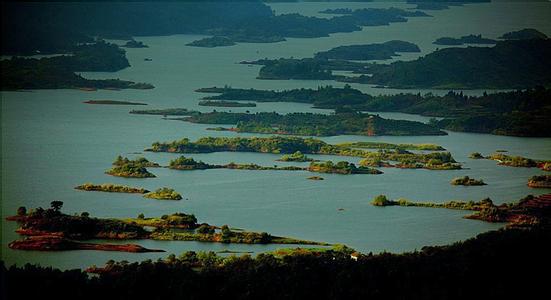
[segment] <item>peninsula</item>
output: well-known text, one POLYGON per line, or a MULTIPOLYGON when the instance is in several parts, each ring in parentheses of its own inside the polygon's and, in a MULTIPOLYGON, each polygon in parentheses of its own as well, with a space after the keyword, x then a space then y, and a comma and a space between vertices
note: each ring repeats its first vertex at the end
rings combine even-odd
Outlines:
POLYGON ((141 252, 160 251, 163 250, 150 250, 134 244, 120 245, 89 243, 83 241, 94 239, 112 239, 117 240, 134 239, 143 239, 210 242, 229 243, 262 244, 292 244, 315 245, 329 245, 329 244, 270 235, 266 231, 262 233, 232 230, 226 225, 219 227, 204 223, 199 225, 195 216, 182 213, 167 215, 157 218, 146 218, 142 213, 135 219, 103 219, 90 217, 86 211, 80 215, 70 215, 60 212, 64 202, 58 201, 53 201, 49 209, 37 208, 27 213, 26 208, 22 207, 18 210, 18 214, 7 218, 7 220, 19 222, 20 228, 15 231, 21 235, 31 237, 22 240, 18 240, 9 244, 12 249, 29 250, 54 251, 79 249, 84 250, 95 250, 141 252), (153 227, 154 231, 148 231, 144 227, 153 227), (181 228, 190 230, 188 231, 176 230, 181 228))

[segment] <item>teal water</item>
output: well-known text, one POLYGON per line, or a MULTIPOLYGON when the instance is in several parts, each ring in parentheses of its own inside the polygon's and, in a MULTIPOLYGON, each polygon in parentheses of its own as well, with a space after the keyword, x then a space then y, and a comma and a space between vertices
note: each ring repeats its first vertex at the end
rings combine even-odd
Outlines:
MULTIPOLYGON (((381 141, 397 143, 437 143, 450 150, 456 159, 464 164, 465 170, 442 171, 383 169, 383 175, 323 175, 325 181, 309 181, 307 172, 215 170, 185 172, 165 169, 149 169, 159 177, 151 179, 129 179, 113 177, 103 174, 117 155, 145 155, 148 159, 164 164, 178 155, 163 153, 139 153, 153 142, 208 136, 237 136, 237 133, 205 131, 211 126, 164 120, 158 116, 128 115, 130 109, 183 107, 205 111, 213 109, 197 106, 197 100, 204 95, 193 91, 201 87, 227 85, 268 89, 315 88, 323 84, 343 85, 334 81, 256 80, 258 66, 241 65, 236 62, 267 57, 308 57, 319 51, 346 44, 381 42, 391 39, 403 39, 417 43, 425 54, 435 49, 431 42, 438 37, 481 33, 492 39, 507 31, 533 26, 551 36, 550 3, 493 3, 456 7, 445 11, 429 12, 434 18, 413 18, 408 22, 379 27, 369 27, 360 32, 337 34, 317 39, 296 39, 274 44, 240 44, 232 47, 208 49, 188 47, 184 44, 201 37, 188 35, 137 38, 151 47, 143 49, 126 49, 132 67, 115 73, 83 73, 90 78, 116 78, 153 83, 157 88, 145 91, 136 90, 87 92, 76 90, 50 90, 2 93, 2 218, 13 213, 18 206, 45 207, 53 200, 65 201, 64 210, 70 213, 85 211, 97 217, 126 217, 139 215, 154 216, 180 211, 195 214, 200 221, 304 239, 346 244, 362 252, 409 251, 428 245, 439 245, 465 239, 500 226, 461 218, 466 212, 424 208, 375 208, 368 203, 375 196, 383 193, 393 198, 404 197, 416 201, 479 200, 488 196, 498 203, 514 201, 528 194, 550 193, 549 189, 531 189, 526 186, 527 177, 544 172, 537 169, 498 167, 494 161, 467 159, 470 153, 476 151, 486 154, 504 148, 511 153, 539 159, 551 159, 551 138, 522 138, 450 132, 448 136, 424 137, 383 137, 341 136, 324 138, 327 142, 364 141, 381 141), (76 191, 73 187, 84 182, 125 184, 153 189, 164 186, 176 188, 188 201, 154 201, 135 195, 100 193, 76 191), (451 178, 465 175, 484 179, 489 185, 480 187, 459 187, 448 184, 451 178), (88 105, 81 102, 99 99, 123 100, 149 103, 146 107, 88 105)), ((143 246, 164 249, 167 253, 136 254, 94 251, 70 251, 53 253, 11 250, 6 245, 16 238, 14 223, 2 221, 2 259, 9 264, 31 262, 67 268, 100 265, 110 259, 134 261, 157 258, 189 250, 220 250, 227 249, 259 252, 285 247, 281 245, 226 245, 210 243, 182 242, 136 241, 143 246)), ((275 161, 278 155, 251 153, 213 153, 189 155, 210 163, 242 162, 265 165, 284 164, 275 161)), ((296 12, 311 15, 327 7, 397 6, 393 3, 288 3, 271 5, 277 13, 296 12)), ((231 111, 275 111, 283 113, 299 111, 328 112, 304 104, 284 103, 259 103, 256 108, 230 108, 231 111)), ((380 113, 386 117, 427 121, 425 117, 395 113, 380 113)), ((377 89, 364 85, 353 86, 373 94, 398 92, 390 89, 377 89)), ((347 160, 358 162, 355 158, 322 156, 318 159, 347 160)), ((418 90, 422 92, 445 93, 448 91, 418 90)), ((401 59, 411 59, 417 56, 408 54, 401 59)), ((478 94, 484 91, 464 91, 470 94, 478 94)))

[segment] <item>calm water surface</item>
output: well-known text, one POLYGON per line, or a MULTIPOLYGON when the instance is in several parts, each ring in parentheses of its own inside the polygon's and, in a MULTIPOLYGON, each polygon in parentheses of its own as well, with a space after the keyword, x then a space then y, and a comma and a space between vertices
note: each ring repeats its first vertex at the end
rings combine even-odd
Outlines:
MULTIPOLYGON (((480 33, 493 39, 507 31, 533 26, 551 36, 550 3, 494 3, 457 7, 443 11, 431 11, 432 18, 412 18, 409 22, 377 27, 368 27, 359 32, 339 34, 317 39, 294 39, 274 44, 240 44, 232 47, 208 49, 189 47, 184 45, 203 36, 182 35, 159 37, 139 37, 151 48, 126 50, 132 67, 115 73, 84 73, 88 78, 116 78, 153 83, 157 88, 146 91, 133 90, 85 92, 76 90, 52 90, 2 93, 2 218, 13 213, 18 206, 47 207, 52 200, 64 200, 64 211, 71 213, 86 211, 97 217, 129 217, 143 213, 149 217, 181 211, 195 214, 199 221, 306 239, 345 244, 363 252, 393 251, 398 252, 419 249, 425 245, 439 245, 465 239, 500 226, 461 218, 467 212, 421 208, 375 208, 368 203, 375 195, 385 194, 392 198, 403 197, 416 201, 479 200, 488 196, 498 203, 514 201, 528 194, 550 193, 549 189, 530 190, 526 185, 527 178, 543 172, 537 169, 498 167, 494 161, 467 159, 470 153, 476 151, 487 154, 500 148, 511 153, 539 159, 551 159, 551 138, 522 138, 450 132, 448 136, 426 137, 382 137, 342 136, 323 138, 330 143, 350 141, 381 141, 397 143, 437 143, 447 148, 466 169, 453 171, 383 169, 383 175, 323 175, 325 181, 309 181, 307 172, 215 170, 183 172, 159 168, 149 170, 158 176, 152 179, 129 179, 113 177, 103 174, 117 155, 143 156, 165 165, 177 154, 140 152, 153 142, 208 136, 238 136, 234 133, 206 131, 209 126, 164 120, 157 116, 128 115, 130 109, 183 107, 207 111, 213 109, 197 106, 197 100, 204 95, 194 92, 196 88, 226 85, 270 89, 314 88, 324 84, 343 85, 334 81, 270 80, 255 80, 259 67, 236 64, 242 60, 285 57, 310 57, 316 52, 341 45, 380 42, 396 38, 419 44, 423 53, 405 55, 400 59, 411 59, 437 49, 431 42, 438 37, 480 33), (172 187, 184 195, 184 201, 153 201, 134 195, 75 191, 73 187, 84 182, 125 184, 153 189, 164 186, 172 187), (147 107, 87 105, 82 101, 99 99, 124 100, 149 103, 147 107), (459 187, 448 184, 451 178, 465 175, 484 179, 489 185, 480 187, 459 187)), ((10 250, 6 245, 16 238, 16 224, 2 221, 2 259, 9 264, 31 262, 67 268, 101 265, 109 259, 135 261, 191 250, 230 250, 262 252, 284 247, 280 245, 230 245, 188 242, 135 241, 145 247, 165 249, 167 253, 136 254, 94 251, 70 251, 54 253, 10 250)), ((285 4, 272 4, 277 13, 297 12, 317 16, 319 10, 331 7, 413 7, 402 3, 311 3, 285 4)), ((189 155, 209 163, 241 162, 265 165, 284 164, 276 162, 278 155, 251 153, 213 153, 189 155)), ((231 108, 230 111, 325 112, 304 104, 284 103, 259 103, 256 108, 231 108)), ((403 90, 377 89, 364 85, 353 86, 371 94, 404 92, 403 90)), ((384 117, 428 121, 425 117, 396 113, 381 113, 384 117)), ((359 161, 358 159, 320 156, 319 159, 359 161)), ((410 90, 414 92, 446 93, 448 91, 410 90)), ((484 92, 476 90, 464 93, 477 94, 484 92)))

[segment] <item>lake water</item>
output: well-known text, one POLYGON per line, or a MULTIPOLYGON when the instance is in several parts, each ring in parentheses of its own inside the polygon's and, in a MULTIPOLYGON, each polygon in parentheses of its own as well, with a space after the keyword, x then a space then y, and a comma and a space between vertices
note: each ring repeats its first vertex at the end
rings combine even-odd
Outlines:
MULTIPOLYGON (((444 146, 467 169, 447 171, 383 169, 383 175, 323 175, 324 181, 307 181, 308 172, 215 170, 183 172, 160 168, 149 170, 158 176, 152 179, 129 179, 113 177, 103 174, 117 155, 143 156, 165 165, 177 154, 140 152, 154 142, 208 136, 254 136, 229 132, 205 131, 212 126, 165 120, 158 116, 130 115, 130 109, 183 107, 205 111, 213 109, 198 106, 197 102, 204 94, 194 92, 196 88, 226 85, 264 89, 314 88, 324 84, 344 85, 334 81, 272 80, 255 80, 259 67, 236 64, 243 60, 285 57, 310 57, 316 52, 341 45, 380 42, 396 38, 419 44, 423 53, 405 55, 400 59, 411 59, 434 50, 433 40, 439 37, 482 33, 486 37, 495 38, 506 32, 531 26, 551 36, 551 3, 498 3, 458 6, 443 11, 429 11, 433 18, 411 18, 409 22, 377 27, 368 27, 359 32, 338 34, 316 39, 294 39, 274 44, 241 44, 230 47, 209 49, 188 47, 184 44, 202 37, 189 35, 136 38, 151 47, 142 49, 126 49, 132 67, 115 73, 83 73, 88 78, 115 78, 152 83, 157 87, 152 90, 97 91, 57 90, 2 92, 2 258, 7 264, 31 262, 65 268, 86 267, 92 264, 101 265, 110 259, 134 261, 159 258, 189 250, 228 250, 261 252, 286 247, 282 245, 227 245, 214 243, 135 241, 146 247, 164 249, 168 252, 139 254, 95 251, 35 252, 10 250, 6 245, 16 238, 16 224, 4 221, 4 217, 13 214, 18 206, 47 207, 52 200, 64 201, 64 211, 71 213, 86 211, 97 217, 130 217, 143 213, 147 216, 158 216, 180 211, 195 214, 200 221, 304 239, 345 244, 362 252, 411 251, 426 245, 440 245, 466 239, 502 226, 460 218, 468 212, 439 209, 389 207, 379 208, 370 205, 371 199, 380 193, 393 198, 404 197, 414 201, 479 200, 488 196, 498 203, 515 201, 528 194, 550 193, 550 189, 531 189, 526 186, 527 179, 542 170, 498 166, 494 161, 468 159, 469 153, 477 151, 486 155, 501 148, 512 154, 541 159, 551 159, 551 138, 523 138, 450 132, 447 136, 421 137, 386 137, 340 136, 324 138, 327 142, 364 141, 382 141, 396 143, 435 143, 444 146), (123 184, 151 189, 167 186, 179 191, 187 201, 155 201, 136 195, 101 193, 76 191, 72 187, 86 182, 123 184), (147 107, 88 105, 82 101, 102 99, 147 102, 147 107), (480 187, 450 186, 451 178, 464 175, 483 179, 489 185, 480 187)), ((405 3, 280 3, 271 5, 277 13, 298 12, 307 15, 318 15, 317 11, 331 7, 413 7, 405 3)), ((279 155, 252 153, 213 153, 188 155, 209 163, 239 162, 273 165, 279 155)), ((231 108, 230 111, 325 112, 304 104, 284 103, 259 103, 256 108, 231 108)), ((373 94, 403 92, 403 90, 379 89, 357 83, 354 87, 373 94)), ((427 121, 425 117, 395 113, 381 113, 386 117, 427 121)), ((320 156, 319 159, 359 161, 355 158, 320 156)), ((447 91, 409 90, 413 92, 447 93, 447 91)), ((469 94, 479 94, 484 91, 464 91, 469 94)))

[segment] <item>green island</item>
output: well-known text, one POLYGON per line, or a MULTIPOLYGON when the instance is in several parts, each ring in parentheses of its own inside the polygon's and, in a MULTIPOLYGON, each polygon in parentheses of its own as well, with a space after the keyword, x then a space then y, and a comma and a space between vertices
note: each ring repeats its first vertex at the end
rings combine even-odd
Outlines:
POLYGON ((479 180, 472 178, 471 178, 468 176, 463 176, 465 177, 460 177, 452 179, 452 180, 450 183, 453 185, 472 186, 482 186, 487 184, 481 179, 479 180))
POLYGON ((438 39, 433 42, 433 44, 440 45, 453 45, 476 44, 496 44, 497 42, 498 41, 492 39, 484 38, 480 34, 478 35, 470 34, 472 35, 463 36, 459 38, 445 37, 438 38, 438 39))
POLYGON ((215 37, 202 38, 204 39, 197 40, 190 43, 186 44, 187 46, 202 47, 206 47, 208 48, 226 46, 232 46, 236 44, 233 40, 227 37, 217 36, 213 36, 215 37))
POLYGON ((133 39, 128 41, 121 47, 130 48, 147 48, 149 47, 142 42, 133 39))
POLYGON ((111 165, 118 166, 120 166, 129 164, 138 166, 143 167, 160 167, 159 163, 152 162, 148 160, 144 157, 139 157, 132 160, 131 160, 126 157, 122 157, 120 154, 111 165))
POLYGON ((105 173, 113 176, 135 178, 152 178, 156 176, 148 171, 145 167, 159 167, 160 165, 154 162, 151 162, 144 157, 140 157, 133 160, 128 159, 127 157, 123 157, 119 155, 113 163, 113 167, 105 173))
POLYGON ((155 142, 146 151, 155 152, 188 153, 237 152, 253 152, 283 154, 291 154, 297 151, 306 154, 317 154, 360 157, 364 158, 359 165, 365 167, 376 167, 423 168, 431 170, 446 170, 461 169, 461 165, 456 162, 449 152, 415 153, 400 149, 394 150, 368 151, 347 146, 329 144, 317 139, 280 136, 260 137, 249 138, 205 137, 193 142, 186 138, 166 143, 155 142), (390 162, 398 162, 394 165, 390 162))
POLYGON ((297 151, 291 154, 286 154, 279 158, 277 161, 290 162, 311 162, 315 160, 311 158, 310 158, 301 152, 299 151, 297 151))
POLYGON ((199 92, 220 94, 205 99, 247 100, 261 102, 286 102, 311 103, 314 107, 341 110, 345 109, 363 111, 392 112, 398 112, 445 118, 441 120, 434 120, 430 123, 440 128, 448 130, 518 136, 551 137, 551 126, 548 116, 551 112, 551 89, 542 87, 506 92, 501 92, 489 94, 485 93, 481 96, 466 96, 461 92, 457 93, 452 91, 442 96, 414 94, 403 94, 372 96, 346 85, 342 88, 328 86, 315 89, 300 89, 277 91, 246 89, 240 89, 228 87, 219 88, 215 87, 198 89, 199 92))
POLYGON ((85 101, 82 103, 90 104, 109 105, 147 105, 146 103, 134 102, 127 101, 107 100, 87 100, 89 101, 85 101))
POLYGON ((70 250, 77 249, 139 252, 158 251, 163 250, 150 250, 134 244, 120 245, 85 243, 83 241, 94 239, 113 239, 117 240, 134 239, 142 239, 188 241, 255 244, 282 244, 325 245, 330 244, 276 236, 263 232, 262 233, 233 230, 226 225, 218 227, 203 223, 198 225, 195 216, 182 213, 167 215, 157 218, 146 218, 142 213, 136 219, 104 219, 90 217, 88 213, 84 212, 79 215, 70 215, 60 212, 64 202, 58 201, 52 201, 51 208, 45 209, 39 207, 28 212, 25 207, 20 207, 16 216, 7 217, 7 221, 17 221, 21 226, 15 231, 21 235, 31 237, 9 243, 11 249, 50 251, 70 250), (180 231, 174 229, 189 229, 189 231, 180 231), (152 231, 145 229, 153 227, 152 231))
POLYGON ((486 221, 487 222, 504 222, 509 223, 509 226, 528 227, 540 224, 549 221, 549 215, 551 208, 551 194, 541 196, 535 197, 531 195, 527 196, 515 203, 506 203, 499 205, 495 205, 491 199, 487 198, 478 202, 470 201, 466 202, 458 201, 452 201, 444 203, 418 202, 413 202, 406 199, 390 200, 384 195, 377 196, 372 200, 371 204, 378 207, 391 206, 420 207, 453 209, 474 211, 476 212, 463 218, 486 221))
POLYGON ((309 171, 314 172, 324 173, 347 174, 382 174, 383 172, 373 168, 362 166, 356 167, 355 164, 343 161, 336 163, 329 161, 326 162, 312 162, 308 168, 309 171))
MULTIPOLYGON (((299 113, 289 113, 284 115, 273 112, 241 113, 221 112, 216 111, 205 113, 200 113, 187 111, 188 115, 179 120, 202 124, 236 124, 234 128, 217 127, 210 130, 273 134, 281 134, 311 136, 356 135, 378 136, 382 135, 397 136, 424 135, 447 135, 447 133, 429 124, 414 121, 387 119, 372 114, 353 111, 344 111, 333 114, 299 113)), ((167 115, 167 111, 162 111, 158 114, 167 115)))
POLYGON ((182 196, 177 192, 172 189, 165 187, 156 190, 152 192, 146 193, 143 197, 152 199, 163 200, 181 200, 182 196))
POLYGON ((170 161, 169 164, 169 168, 171 169, 182 170, 202 170, 216 168, 221 168, 221 166, 208 164, 203 162, 204 161, 196 161, 192 158, 189 158, 184 156, 180 156, 180 157, 170 161))
POLYGON ((148 171, 145 167, 139 165, 128 163, 130 164, 117 165, 113 166, 110 170, 104 172, 109 175, 121 177, 136 178, 152 178, 157 177, 148 171))
POLYGON ((75 187, 76 190, 91 191, 111 192, 120 193, 133 193, 144 194, 150 192, 143 188, 130 187, 128 186, 113 184, 99 184, 86 183, 75 187))
POLYGON ((203 100, 198 102, 198 105, 203 106, 224 107, 257 107, 256 103, 249 102, 247 103, 239 102, 235 101, 215 100, 203 100))
POLYGON ((420 52, 420 48, 416 44, 404 41, 394 40, 383 43, 375 44, 341 46, 322 52, 315 53, 315 59, 331 59, 354 60, 383 60, 390 59, 398 55, 397 52, 413 52, 415 53, 420 52))
POLYGON ((124 51, 116 45, 100 41, 94 43, 75 46, 69 55, 62 55, 37 59, 16 57, 0 61, 1 76, 3 79, 1 85, 1 90, 43 89, 80 88, 89 90, 98 89, 124 89, 128 88, 139 89, 150 89, 154 87, 150 84, 115 79, 97 80, 86 79, 75 73, 83 71, 112 72, 127 68, 129 64, 124 51))
POLYGON ((549 38, 543 33, 535 29, 531 28, 526 28, 518 31, 514 31, 503 34, 500 38, 500 39, 511 40, 517 40, 538 39, 545 39, 549 38))
POLYGON ((551 175, 535 175, 537 176, 532 176, 529 180, 527 185, 530 187, 535 188, 551 188, 551 175))

